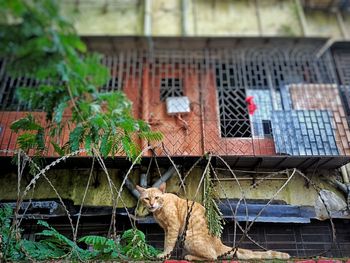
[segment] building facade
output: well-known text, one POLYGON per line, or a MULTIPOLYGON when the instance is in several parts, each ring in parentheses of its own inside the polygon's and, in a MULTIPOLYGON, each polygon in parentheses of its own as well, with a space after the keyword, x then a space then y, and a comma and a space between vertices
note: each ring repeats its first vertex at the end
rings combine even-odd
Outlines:
MULTIPOLYGON (((107 1, 103 7, 92 1, 77 1, 63 6, 68 14, 75 14, 76 25, 90 51, 104 54, 103 63, 110 68, 111 80, 100 89, 107 91, 123 90, 132 102, 134 117, 148 121, 153 130, 161 131, 164 136, 161 146, 154 145, 153 149, 144 152, 141 164, 135 167, 122 194, 123 202, 119 201, 117 226, 120 231, 129 226, 125 209, 136 214, 135 220, 140 229, 144 230, 149 241, 159 247, 163 247, 162 232, 152 218, 137 207, 137 198, 133 195, 134 185, 139 183, 149 186, 159 181, 159 175, 167 182, 167 192, 178 193, 181 197, 202 201, 203 191, 196 193, 210 160, 211 177, 221 210, 226 221, 222 239, 229 245, 236 245, 243 233, 235 229, 235 220, 247 229, 245 222, 255 223, 241 243, 242 247, 285 251, 298 258, 320 255, 332 257, 349 257, 350 246, 348 194, 341 186, 349 186, 348 163, 350 159, 350 44, 347 40, 349 33, 349 1, 170 1, 107 1), (281 16, 281 20, 270 19, 277 14, 281 16), (182 190, 180 177, 186 183, 182 190)), ((45 112, 31 109, 26 102, 18 101, 15 95, 16 88, 25 85, 35 86, 35 82, 25 77, 12 78, 3 70, 6 62, 2 61, 0 74, 0 159, 3 169, 0 186, 0 201, 10 203, 16 200, 17 178, 11 159, 16 148, 16 134, 9 129, 11 123, 29 111, 40 121, 45 123, 45 112)), ((54 167, 47 172, 73 216, 77 216, 91 164, 91 157, 82 154, 54 167)), ((112 200, 102 168, 96 167, 93 180, 86 197, 80 233, 108 233, 112 200)), ((32 201, 25 224, 28 235, 35 232, 35 218, 48 218, 54 226, 64 232, 66 228, 64 212, 54 191, 48 191, 46 182, 39 180, 31 197, 32 201)), ((120 186, 130 165, 122 153, 105 161, 115 185, 120 186)), ((58 156, 50 146, 45 158, 46 163, 57 160, 58 156)), ((137 140, 141 148, 149 146, 146 141, 137 140)), ((68 136, 68 127, 60 136, 68 136)))

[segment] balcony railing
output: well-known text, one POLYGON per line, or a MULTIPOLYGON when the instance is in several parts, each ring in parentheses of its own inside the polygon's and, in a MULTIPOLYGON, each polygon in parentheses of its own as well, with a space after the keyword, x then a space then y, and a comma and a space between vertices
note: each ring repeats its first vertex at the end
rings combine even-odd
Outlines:
MULTIPOLYGON (((341 82, 347 71, 343 67, 350 67, 342 56, 342 64, 333 63, 335 58, 329 51, 319 58, 315 55, 320 47, 320 43, 295 44, 292 40, 281 45, 271 45, 267 44, 254 46, 194 48, 163 48, 148 50, 141 48, 118 50, 105 56, 104 63, 110 68, 111 79, 102 90, 123 90, 133 102, 134 116, 148 121, 153 129, 162 131, 164 135, 164 147, 171 156, 200 156, 207 152, 227 156, 265 156, 346 157, 350 156, 350 131, 348 122, 349 108, 349 83, 341 82), (167 109, 167 101, 178 97, 178 109, 170 113, 167 109), (256 110, 251 110, 252 105, 256 105, 256 110), (252 98, 247 104, 247 97, 252 98)), ((0 80, 0 121, 2 129, 0 136, 0 149, 16 148, 16 136, 9 129, 10 123, 30 108, 28 104, 19 101, 14 97, 16 87, 35 81, 24 78, 12 79, 3 70, 5 61, 1 63, 0 80)), ((156 150, 156 154, 163 155, 162 150, 156 150)), ((54 152, 50 151, 47 156, 55 156, 54 152)), ((38 112, 37 116, 43 119, 42 113, 38 112)))

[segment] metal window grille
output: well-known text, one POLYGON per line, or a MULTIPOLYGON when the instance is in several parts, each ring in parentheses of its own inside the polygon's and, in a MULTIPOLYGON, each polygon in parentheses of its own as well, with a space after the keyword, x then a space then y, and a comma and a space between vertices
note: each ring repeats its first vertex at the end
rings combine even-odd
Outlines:
POLYGON ((251 133, 249 119, 249 115, 247 109, 245 100, 246 96, 245 88, 240 85, 239 80, 234 78, 235 69, 234 69, 235 65, 225 64, 216 64, 216 84, 218 93, 218 97, 220 114, 221 137, 251 137, 251 133))
POLYGON ((103 86, 101 87, 100 91, 103 92, 111 92, 115 91, 120 90, 119 80, 118 77, 111 77, 107 83, 103 86))
POLYGON ((350 85, 350 50, 346 50, 341 49, 334 51, 333 56, 334 54, 334 58, 337 68, 338 71, 337 71, 340 82, 343 85, 350 85))
POLYGON ((119 90, 122 90, 122 82, 124 74, 124 70, 126 70, 126 65, 123 65, 123 57, 115 56, 104 56, 102 60, 102 62, 105 66, 109 68, 111 77, 110 78, 108 82, 100 88, 100 91, 105 92, 111 92, 119 90))
POLYGON ((262 120, 262 124, 263 130, 264 135, 270 137, 273 135, 272 131, 272 127, 271 120, 262 120))
MULTIPOLYGON (((11 77, 5 72, 6 64, 6 60, 0 60, 0 109, 13 111, 14 110, 27 110, 29 109, 34 110, 28 102, 19 101, 16 95, 17 90, 21 87, 34 88, 38 87, 40 84, 39 82, 31 78, 25 76, 17 77, 11 77)), ((123 65, 123 56, 119 57, 113 56, 105 56, 101 62, 110 69, 111 77, 107 83, 100 88, 101 92, 117 91, 122 89, 122 80, 124 76, 129 76, 125 73, 127 65, 123 65)))
POLYGON ((184 95, 182 82, 181 79, 177 78, 162 78, 160 84, 160 99, 161 101, 165 101, 167 97, 179 97, 184 95))
MULTIPOLYGON (((315 56, 320 47, 320 42, 309 40, 298 43, 285 39, 283 43, 260 43, 256 39, 248 45, 238 43, 234 48, 227 46, 220 48, 213 44, 205 48, 194 46, 188 49, 179 47, 169 48, 165 46, 151 50, 139 49, 136 45, 134 50, 126 49, 117 49, 105 56, 104 62, 110 70, 111 79, 102 90, 114 90, 123 88, 127 95, 133 102, 135 116, 148 120, 154 116, 155 128, 164 132, 167 146, 172 154, 180 155, 187 154, 197 155, 207 151, 233 155, 240 154, 252 155, 277 154, 277 148, 283 149, 288 146, 288 141, 279 140, 278 129, 282 133, 288 133, 281 128, 282 122, 272 123, 272 115, 274 111, 316 110, 316 117, 320 110, 331 110, 329 117, 332 121, 330 139, 324 139, 322 145, 316 144, 317 150, 305 155, 329 155, 337 152, 333 144, 334 134, 339 155, 350 155, 350 148, 345 137, 349 129, 343 120, 342 107, 337 104, 337 109, 328 103, 335 98, 340 68, 335 66, 331 51, 320 57, 315 56), (164 102, 168 96, 182 96, 187 95, 191 104, 191 119, 187 119, 188 128, 180 127, 181 122, 174 123, 163 114, 164 106, 159 104, 159 98, 164 102), (252 117, 248 113, 245 98, 252 95, 258 109, 252 117), (224 140, 220 138, 238 138, 241 137, 253 138, 251 140, 237 140, 231 145, 231 140, 224 140), (332 143, 331 151, 325 148, 332 143), (204 129, 203 134, 200 129, 202 124, 204 129)), ((0 71, 0 107, 4 110, 21 110, 17 102, 11 100, 15 91, 7 92, 17 87, 7 83, 2 65, 0 71)), ((307 129, 307 135, 312 143, 317 138, 316 129, 307 129)), ((295 151, 292 144, 292 150, 279 151, 301 156, 301 150, 295 151)), ((292 119, 301 124, 302 117, 292 119)), ((300 133, 293 137, 298 143, 300 133)), ((106 47, 102 44, 100 52, 106 47)), ((329 122, 327 118, 322 123, 329 122)))
POLYGON ((3 59, 0 63, 0 110, 24 110, 30 108, 29 102, 19 101, 16 95, 17 88, 22 87, 34 88, 38 86, 38 82, 31 78, 25 76, 19 77, 11 77, 7 74, 5 70, 6 66, 6 61, 3 59))

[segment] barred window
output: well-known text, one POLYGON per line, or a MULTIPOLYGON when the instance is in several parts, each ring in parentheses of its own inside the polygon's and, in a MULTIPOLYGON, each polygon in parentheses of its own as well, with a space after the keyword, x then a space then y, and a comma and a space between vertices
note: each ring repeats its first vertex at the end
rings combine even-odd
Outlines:
POLYGON ((241 77, 235 76, 237 69, 234 64, 216 64, 216 83, 218 94, 220 117, 221 136, 226 138, 235 137, 252 137, 251 131, 249 117, 245 100, 246 96, 246 92, 241 77))
POLYGON ((118 77, 111 77, 107 83, 103 86, 101 87, 100 91, 103 92, 111 92, 115 91, 122 90, 121 83, 118 77))
POLYGON ((184 96, 182 80, 178 78, 162 78, 160 84, 160 99, 161 101, 165 101, 167 97, 177 97, 184 96))

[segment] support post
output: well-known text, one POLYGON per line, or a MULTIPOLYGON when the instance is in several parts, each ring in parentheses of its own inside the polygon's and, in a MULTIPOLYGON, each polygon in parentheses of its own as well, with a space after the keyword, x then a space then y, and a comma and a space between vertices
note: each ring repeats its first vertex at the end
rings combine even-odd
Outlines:
POLYGON ((145 0, 144 3, 144 35, 147 36, 151 36, 152 32, 152 0, 145 0))
POLYGON ((182 34, 183 36, 187 36, 189 34, 188 25, 188 1, 190 0, 182 0, 181 3, 182 13, 181 11, 182 17, 181 23, 182 29, 182 34))
POLYGON ((176 171, 174 167, 172 166, 169 170, 162 175, 152 186, 152 187, 156 187, 158 188, 161 184, 165 182, 169 179, 174 175, 176 171))

